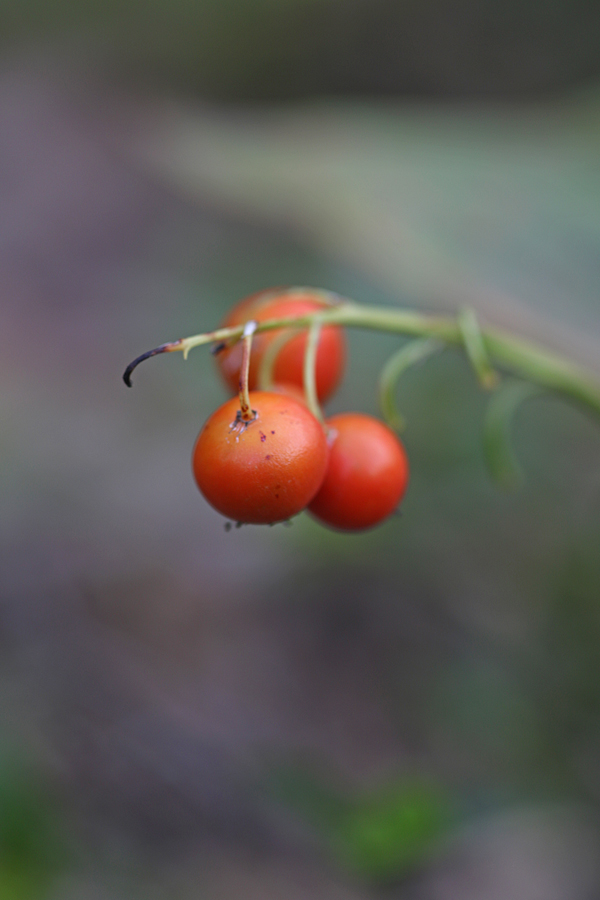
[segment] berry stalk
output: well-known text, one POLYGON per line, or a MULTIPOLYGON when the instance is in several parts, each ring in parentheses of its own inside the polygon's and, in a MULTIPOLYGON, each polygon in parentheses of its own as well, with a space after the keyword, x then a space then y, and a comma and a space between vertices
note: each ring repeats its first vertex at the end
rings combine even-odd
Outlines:
POLYGON ((248 423, 254 420, 255 414, 250 405, 249 388, 248 384, 252 338, 257 326, 256 321, 250 321, 245 324, 242 336, 242 361, 240 373, 239 386, 240 418, 242 422, 248 423))

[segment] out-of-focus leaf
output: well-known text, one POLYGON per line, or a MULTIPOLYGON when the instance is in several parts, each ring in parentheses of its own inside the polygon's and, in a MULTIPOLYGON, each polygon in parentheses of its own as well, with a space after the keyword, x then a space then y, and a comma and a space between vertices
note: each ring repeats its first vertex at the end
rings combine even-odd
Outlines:
POLYGON ((408 780, 389 784, 376 793, 356 800, 331 837, 332 846, 337 857, 345 866, 362 877, 378 883, 390 882, 402 876, 429 857, 434 845, 448 826, 450 819, 448 799, 439 787, 421 782, 408 780))
POLYGON ((63 850, 57 837, 56 823, 52 821, 48 800, 44 795, 35 772, 28 767, 18 764, 10 757, 0 757, 0 900, 30 900, 44 896, 52 878, 63 862, 63 850))
POLYGON ((287 769, 279 772, 273 784, 274 794, 297 812, 318 832, 334 857, 346 869, 371 883, 384 884, 402 877, 430 855, 436 842, 451 824, 450 799, 441 787, 418 778, 406 778, 389 782, 371 793, 344 793, 303 770, 287 769))

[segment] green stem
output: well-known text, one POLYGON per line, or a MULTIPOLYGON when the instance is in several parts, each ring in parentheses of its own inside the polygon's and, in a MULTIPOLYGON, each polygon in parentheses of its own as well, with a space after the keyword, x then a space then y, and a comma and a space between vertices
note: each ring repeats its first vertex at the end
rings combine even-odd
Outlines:
MULTIPOLYGON (((600 385, 596 379, 582 368, 537 344, 497 328, 481 328, 481 335, 484 346, 491 363, 507 372, 528 380, 544 388, 558 392, 580 403, 600 416, 600 385)), ((321 325, 335 325, 361 328, 410 336, 436 339, 449 345, 464 346, 464 335, 455 317, 429 315, 402 309, 364 306, 351 302, 343 302, 338 305, 302 317, 274 319, 258 323, 256 333, 288 327, 309 328, 317 317, 321 325)), ((182 351, 185 358, 191 349, 204 344, 236 341, 242 336, 244 325, 239 325, 185 338, 144 354, 128 366, 124 378, 128 381, 135 366, 145 358, 163 352, 182 351)))
POLYGON ((380 405, 384 416, 389 426, 397 431, 401 431, 404 427, 404 420, 395 403, 395 391, 398 380, 407 369, 420 362, 442 349, 444 345, 438 341, 430 338, 412 339, 389 358, 381 371, 379 382, 379 391, 380 405))
POLYGON ((319 337, 321 330, 321 319, 318 315, 313 320, 309 329, 304 361, 303 380, 307 405, 317 420, 323 423, 324 419, 318 399, 316 384, 316 361, 319 337))
POLYGON ((511 444, 510 434, 512 421, 517 410, 523 402, 540 394, 540 389, 537 385, 521 382, 508 382, 493 394, 488 406, 484 420, 483 435, 483 443, 484 453, 490 474, 498 486, 506 490, 514 490, 523 479, 523 474, 511 444))
POLYGON ((275 335, 268 344, 262 358, 258 375, 258 383, 261 390, 272 390, 274 382, 273 375, 276 361, 279 354, 282 349, 299 331, 290 328, 282 331, 279 335, 275 335))
POLYGON ((491 364, 484 340, 475 312, 469 308, 463 308, 457 316, 457 322, 462 335, 466 354, 482 387, 487 390, 491 390, 498 385, 498 376, 491 364))

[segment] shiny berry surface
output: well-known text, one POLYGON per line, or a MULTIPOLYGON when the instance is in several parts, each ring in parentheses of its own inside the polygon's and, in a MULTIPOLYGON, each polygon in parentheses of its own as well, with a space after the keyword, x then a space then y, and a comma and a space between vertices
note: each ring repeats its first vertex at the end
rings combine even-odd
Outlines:
POLYGON ((240 420, 238 398, 232 398, 213 413, 202 428, 194 448, 192 462, 194 476, 200 490, 211 505, 226 517, 238 522, 257 524, 268 524, 286 520, 302 511, 314 496, 322 483, 327 465, 328 449, 323 427, 303 404, 284 394, 257 391, 250 393, 250 405, 256 416, 249 424, 240 420))
POLYGON ((330 451, 327 471, 321 488, 309 506, 310 513, 323 523, 341 530, 360 530, 372 527, 387 518, 397 507, 407 488, 409 469, 405 449, 395 433, 379 420, 361 413, 344 413, 332 417, 325 422, 329 432, 330 451))

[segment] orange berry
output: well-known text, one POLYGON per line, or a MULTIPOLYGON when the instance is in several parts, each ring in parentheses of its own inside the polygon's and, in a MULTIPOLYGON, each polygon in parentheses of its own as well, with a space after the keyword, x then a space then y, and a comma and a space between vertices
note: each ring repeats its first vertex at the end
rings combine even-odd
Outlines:
POLYGON ((324 429, 304 404, 285 394, 258 391, 250 393, 250 403, 256 417, 248 423, 241 421, 238 398, 232 398, 213 413, 202 428, 194 448, 192 461, 194 477, 200 490, 211 505, 229 519, 244 523, 267 524, 286 520, 302 511, 314 496, 322 483, 327 464, 328 449, 324 429))

